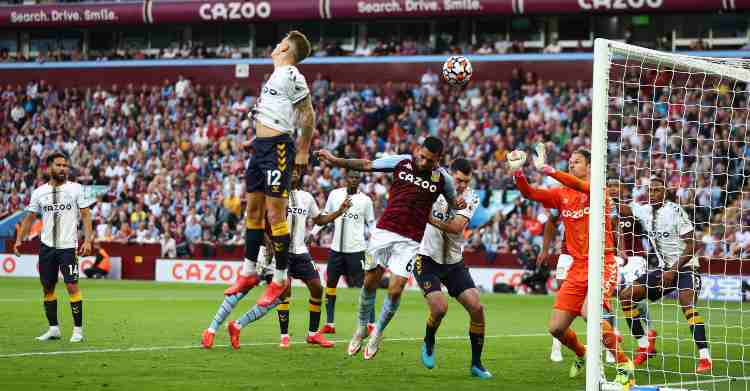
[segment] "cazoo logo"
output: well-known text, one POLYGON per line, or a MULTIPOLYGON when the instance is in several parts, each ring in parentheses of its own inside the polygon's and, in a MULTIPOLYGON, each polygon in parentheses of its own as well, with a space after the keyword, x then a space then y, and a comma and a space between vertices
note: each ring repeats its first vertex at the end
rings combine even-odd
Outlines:
POLYGON ((405 170, 398 173, 399 179, 412 183, 418 187, 420 187, 423 189, 428 190, 433 193, 437 191, 437 186, 424 179, 415 176, 411 174, 406 174, 405 170))
POLYGON ((627 9, 636 10, 646 8, 657 9, 662 7, 664 0, 578 0, 579 8, 586 10, 596 10, 600 9, 615 10, 629 10, 627 9))
POLYGON ((265 1, 255 2, 247 1, 245 2, 227 2, 205 3, 200 6, 198 10, 201 18, 205 20, 243 20, 252 19, 256 17, 265 19, 271 15, 271 5, 265 1))
POLYGON ((288 214, 300 215, 304 215, 303 216, 308 214, 308 210, 303 208, 297 207, 288 207, 288 214))
POLYGON ((49 204, 51 205, 46 205, 43 207, 43 211, 46 212, 56 212, 60 211, 71 210, 73 205, 69 204, 49 204))
POLYGON ((589 207, 585 207, 587 208, 576 210, 563 210, 562 215, 562 216, 567 218, 578 219, 584 217, 585 215, 589 215, 589 207))

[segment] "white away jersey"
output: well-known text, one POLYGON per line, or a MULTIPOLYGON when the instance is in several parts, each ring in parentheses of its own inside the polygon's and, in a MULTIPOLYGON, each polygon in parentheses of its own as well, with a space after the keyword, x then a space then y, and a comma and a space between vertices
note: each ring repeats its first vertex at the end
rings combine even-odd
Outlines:
POLYGON ((287 134, 292 134, 295 128, 296 117, 294 107, 293 106, 309 95, 309 90, 306 81, 304 77, 295 66, 288 65, 276 68, 267 81, 263 86, 261 95, 258 103, 255 109, 255 119, 264 125, 287 134))
POLYGON ((29 205, 26 210, 38 214, 42 214, 43 227, 41 238, 42 243, 49 247, 61 249, 77 248, 79 209, 89 207, 95 202, 95 198, 86 196, 82 185, 74 182, 67 182, 60 186, 56 187, 46 183, 33 191, 29 205))
MULTIPOLYGON (((652 205, 641 205, 634 202, 630 204, 633 214, 640 222, 642 226, 646 231, 652 244, 656 249, 659 260, 660 266, 670 268, 678 262, 686 246, 685 241, 680 237, 693 231, 693 226, 686 212, 680 205, 668 201, 657 211, 655 217, 652 205)), ((698 259, 694 257, 684 266, 699 267, 698 259)))
POLYGON ((315 218, 320 215, 320 210, 313 196, 308 192, 300 190, 295 190, 290 193, 287 220, 291 236, 290 253, 297 254, 303 254, 308 253, 308 249, 305 243, 307 218, 315 218))
MULTIPOLYGON (((352 253, 364 251, 367 247, 365 239, 365 225, 373 228, 375 219, 373 205, 371 198, 364 194, 359 192, 351 196, 352 203, 349 209, 342 215, 334 220, 334 233, 331 248, 334 251, 344 253, 352 253)), ((324 209, 326 213, 333 213, 339 209, 348 195, 346 188, 339 188, 332 191, 329 195, 324 209)))
MULTIPOLYGON (((427 224, 418 254, 430 256, 435 262, 443 264, 453 264, 463 261, 463 256, 464 239, 463 233, 455 234, 450 234, 439 229, 431 224, 427 224)), ((456 211, 450 208, 444 196, 441 195, 433 205, 431 214, 434 218, 445 222, 449 221, 456 215, 464 216, 470 221, 479 205, 479 198, 470 188, 464 192, 463 197, 467 204, 466 208, 461 210, 456 211)))

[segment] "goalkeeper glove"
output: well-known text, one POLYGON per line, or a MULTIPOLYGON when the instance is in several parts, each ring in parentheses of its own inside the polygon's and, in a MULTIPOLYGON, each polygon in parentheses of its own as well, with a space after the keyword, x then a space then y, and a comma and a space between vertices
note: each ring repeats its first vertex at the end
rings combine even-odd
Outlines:
POLYGON ((535 147, 536 156, 533 159, 533 163, 536 169, 543 172, 548 175, 554 172, 554 169, 550 166, 546 164, 546 148, 544 143, 538 143, 535 147))
POLYGON ((511 173, 515 174, 517 172, 522 168, 526 161, 527 157, 526 153, 520 150, 514 150, 508 154, 507 159, 508 166, 511 173))

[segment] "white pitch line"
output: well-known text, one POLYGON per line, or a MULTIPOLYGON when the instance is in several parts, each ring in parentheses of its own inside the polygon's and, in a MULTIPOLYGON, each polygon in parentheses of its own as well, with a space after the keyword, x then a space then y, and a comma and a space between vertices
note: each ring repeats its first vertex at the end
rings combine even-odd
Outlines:
MULTIPOLYGON (((128 297, 106 298, 97 298, 91 299, 83 298, 87 302, 130 302, 143 301, 148 302, 152 301, 156 302, 169 301, 218 301, 216 296, 194 297, 155 297, 151 298, 145 297, 128 297)), ((10 298, 0 298, 0 302, 40 302, 40 299, 10 298)))
POLYGON ((686 384, 706 384, 724 382, 735 381, 750 380, 750 376, 748 377, 724 377, 717 379, 711 379, 692 381, 688 381, 676 382, 663 384, 653 385, 659 387, 663 387, 680 386, 686 384))
MULTIPOLYGON (((143 347, 121 348, 90 349, 80 350, 41 352, 26 352, 20 353, 0 354, 0 358, 11 358, 37 356, 44 356, 67 355, 94 353, 113 353, 142 352, 172 350, 185 350, 203 348, 199 345, 184 345, 180 346, 165 346, 143 347)), ((496 335, 485 336, 485 339, 490 338, 518 338, 541 337, 549 336, 549 333, 538 333, 534 334, 518 334, 496 335)), ((384 339, 386 341, 398 342, 423 340, 423 337, 405 337, 399 338, 384 339)), ((254 343, 246 343, 241 345, 250 347, 257 346, 270 346, 277 345, 279 342, 258 342, 254 343)), ((468 339, 468 336, 450 336, 446 337, 437 337, 438 340, 451 340, 468 339)), ((349 340, 332 340, 332 342, 339 343, 344 343, 349 340)), ((218 344, 214 347, 225 347, 230 346, 225 344, 218 344)), ((306 344, 306 342, 298 341, 290 343, 295 344, 306 344)))

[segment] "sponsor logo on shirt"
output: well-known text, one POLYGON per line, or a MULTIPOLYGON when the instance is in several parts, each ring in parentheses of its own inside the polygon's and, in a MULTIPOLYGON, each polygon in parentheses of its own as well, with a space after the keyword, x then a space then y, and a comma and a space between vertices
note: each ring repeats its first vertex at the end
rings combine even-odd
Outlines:
POLYGON ((578 219, 582 218, 587 215, 589 215, 589 207, 587 207, 583 209, 573 210, 563 210, 562 215, 562 216, 567 218, 578 219))
POLYGON ((408 174, 404 171, 400 171, 398 175, 399 179, 409 182, 413 184, 418 187, 433 193, 437 191, 437 185, 432 184, 428 181, 416 176, 412 174, 408 174))
POLYGON ((43 211, 46 212, 55 212, 68 210, 72 210, 72 204, 69 203, 65 204, 60 203, 56 204, 52 204, 46 205, 43 207, 43 211))
POLYGON ((301 215, 306 215, 309 213, 307 209, 296 207, 288 207, 288 214, 301 215))

